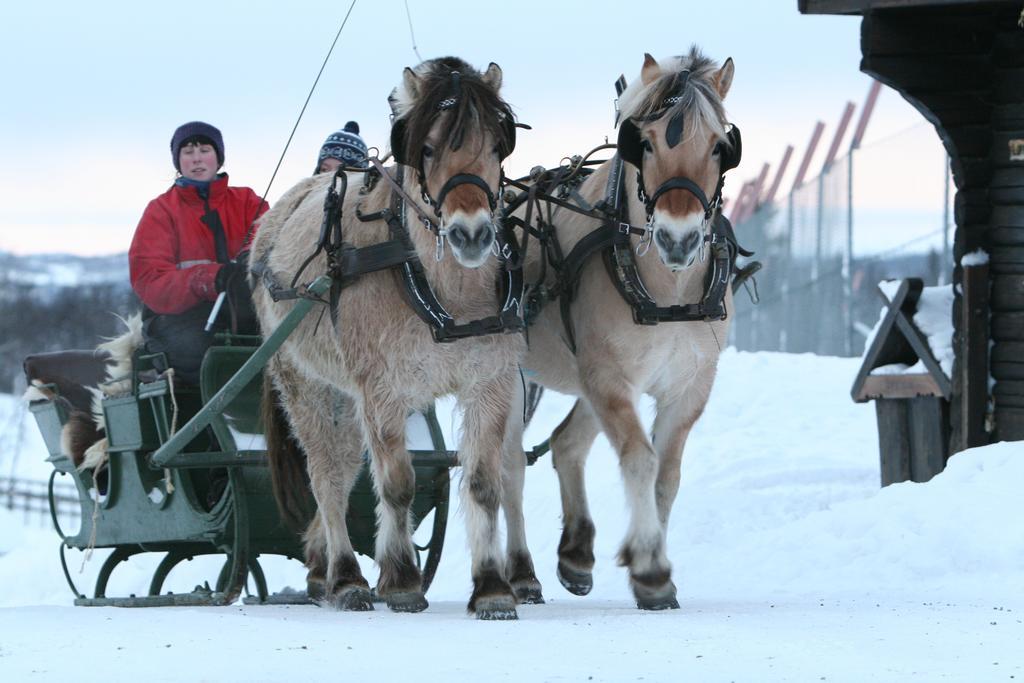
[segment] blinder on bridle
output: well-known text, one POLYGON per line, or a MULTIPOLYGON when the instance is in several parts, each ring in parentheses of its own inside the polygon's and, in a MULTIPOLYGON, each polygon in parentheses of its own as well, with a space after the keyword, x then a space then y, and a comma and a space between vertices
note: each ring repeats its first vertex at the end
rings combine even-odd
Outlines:
MULTIPOLYGON (((422 167, 422 159, 418 159, 414 163, 406 158, 406 119, 395 119, 392 123, 390 138, 390 146, 393 157, 396 163, 418 167, 422 167)), ((521 126, 516 124, 512 112, 508 110, 499 112, 499 116, 502 120, 501 124, 503 135, 503 140, 499 141, 499 157, 503 160, 513 152, 516 144, 516 128, 521 126)), ((457 103, 446 97, 437 107, 438 112, 451 108, 457 103)), ((525 128, 529 126, 521 125, 525 128)))
MULTIPOLYGON (((440 191, 436 199, 430 197, 426 190, 425 181, 424 163, 422 154, 415 160, 407 158, 406 150, 406 118, 398 119, 394 118, 395 107, 394 93, 388 98, 392 108, 393 116, 390 140, 392 155, 396 163, 412 166, 418 169, 421 187, 424 200, 434 206, 435 215, 440 216, 441 207, 447 194, 456 187, 463 184, 471 184, 481 189, 486 195, 491 211, 495 210, 497 202, 495 195, 486 182, 475 174, 457 174, 448 179, 440 191)), ((500 125, 502 133, 498 151, 500 160, 504 160, 515 149, 517 125, 511 110, 506 104, 496 112, 501 121, 500 125)), ((448 95, 436 105, 436 115, 456 107, 462 94, 461 75, 457 70, 450 73, 450 89, 448 95)), ((458 149, 461 145, 461 135, 452 145, 452 149, 458 149)))
MULTIPOLYGON (((720 177, 715 195, 709 202, 704 192, 694 181, 684 177, 675 177, 669 179, 648 196, 644 187, 642 173, 643 145, 638 126, 633 118, 628 118, 620 122, 617 142, 618 156, 637 168, 640 182, 639 188, 646 206, 649 218, 653 213, 654 206, 659 196, 672 189, 684 189, 692 193, 701 203, 708 218, 720 199, 724 174, 739 165, 742 152, 742 141, 739 128, 733 124, 729 125, 724 143, 720 143, 720 177)), ((681 100, 688 83, 690 72, 685 70, 675 75, 675 82, 666 97, 662 100, 661 107, 653 113, 638 120, 642 123, 659 119, 681 100)), ((666 142, 671 149, 680 143, 683 130, 683 111, 679 110, 670 119, 666 128, 666 142)), ((620 78, 615 84, 619 95, 624 88, 624 79, 620 78)))
MULTIPOLYGON (((632 164, 639 169, 641 167, 643 152, 641 139, 638 127, 630 118, 621 123, 617 143, 619 156, 625 161, 632 164)), ((734 124, 730 124, 726 134, 726 140, 720 152, 720 173, 724 173, 737 167, 741 161, 742 147, 742 141, 739 128, 734 124)), ((676 145, 670 143, 670 148, 676 145)))

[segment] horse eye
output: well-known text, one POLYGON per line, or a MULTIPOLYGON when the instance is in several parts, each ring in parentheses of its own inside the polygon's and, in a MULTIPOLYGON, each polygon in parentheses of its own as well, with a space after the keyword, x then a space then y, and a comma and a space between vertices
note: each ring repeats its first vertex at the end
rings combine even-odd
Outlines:
POLYGON ((433 157, 434 152, 433 148, 429 145, 424 145, 422 149, 422 155, 425 159, 433 157))
POLYGON ((653 153, 653 147, 650 142, 650 141, 646 139, 641 139, 641 147, 644 153, 653 153))
POLYGON ((495 144, 492 151, 495 155, 500 156, 502 147, 500 144, 495 144))
POLYGON ((720 156, 723 150, 723 143, 719 142, 714 146, 712 153, 713 156, 720 156))

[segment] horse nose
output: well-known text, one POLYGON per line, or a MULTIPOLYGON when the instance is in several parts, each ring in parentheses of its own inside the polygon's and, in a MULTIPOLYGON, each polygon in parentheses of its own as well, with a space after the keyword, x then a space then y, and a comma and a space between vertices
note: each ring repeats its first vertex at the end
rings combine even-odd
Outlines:
POLYGON ((684 237, 682 246, 685 253, 691 252, 698 247, 700 239, 700 233, 697 231, 692 231, 684 237))
POLYGON ((701 231, 693 230, 687 231, 680 240, 671 230, 662 227, 656 229, 654 233, 654 239, 659 248, 666 263, 673 266, 686 266, 690 261, 695 251, 701 246, 701 231))
POLYGON ((489 249, 494 239, 493 225, 489 222, 482 224, 472 233, 466 224, 460 221, 452 224, 448 229, 448 238, 454 248, 461 250, 483 251, 489 249))

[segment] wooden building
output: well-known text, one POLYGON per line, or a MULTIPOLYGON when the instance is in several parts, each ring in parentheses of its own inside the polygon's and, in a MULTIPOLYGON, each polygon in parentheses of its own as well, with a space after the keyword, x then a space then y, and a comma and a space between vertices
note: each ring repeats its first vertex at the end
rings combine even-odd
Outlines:
POLYGON ((861 70, 898 91, 934 125, 949 154, 956 186, 954 260, 954 347, 956 355, 950 411, 950 448, 952 452, 998 440, 1024 440, 1024 0, 994 2, 962 0, 798 0, 801 13, 861 15, 861 70), (980 249, 989 255, 987 265, 963 268, 962 258, 980 249))

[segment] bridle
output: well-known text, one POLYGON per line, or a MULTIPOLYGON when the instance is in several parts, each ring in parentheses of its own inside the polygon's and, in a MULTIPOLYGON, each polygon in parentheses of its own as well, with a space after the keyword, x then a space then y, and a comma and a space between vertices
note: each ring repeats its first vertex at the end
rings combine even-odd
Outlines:
MULTIPOLYGON (((388 97, 392 110, 392 126, 390 138, 392 155, 396 163, 413 167, 417 171, 421 197, 424 203, 432 207, 436 222, 420 212, 425 226, 433 232, 438 243, 438 255, 443 254, 443 239, 448 234, 441 224, 442 207, 448 194, 460 185, 471 185, 481 190, 486 197, 492 217, 498 208, 501 185, 500 179, 498 193, 494 192, 486 181, 478 175, 469 173, 457 173, 448 178, 441 188, 436 198, 432 197, 426 185, 425 160, 421 150, 417 159, 409 159, 406 150, 407 118, 397 118, 395 92, 388 97)), ((517 124, 510 108, 505 105, 498 112, 504 137, 499 146, 499 157, 502 161, 514 150, 517 124)), ((435 116, 439 116, 445 111, 455 108, 463 96, 461 74, 453 69, 449 76, 449 93, 435 106, 435 116)), ((456 150, 461 146, 461 140, 456 140, 451 149, 456 150)))
MULTIPOLYGON (((519 246, 511 227, 494 220, 493 248, 501 264, 496 275, 495 290, 498 295, 497 311, 494 315, 459 324, 434 294, 406 225, 408 208, 416 213, 425 227, 433 232, 437 241, 436 260, 443 258, 443 240, 446 233, 404 189, 404 166, 409 165, 405 152, 405 119, 396 119, 392 129, 392 152, 398 165, 390 173, 375 156, 369 157, 369 169, 338 167, 326 193, 320 235, 314 252, 308 256, 293 276, 290 287, 282 286, 269 266, 269 248, 251 268, 264 283, 274 301, 310 297, 306 287, 297 284, 302 272, 321 253, 326 253, 328 273, 332 279, 328 300, 316 299, 328 306, 334 327, 338 328, 338 313, 341 291, 367 274, 383 270, 397 272, 408 306, 430 329, 434 341, 442 343, 491 334, 519 333, 523 330, 522 309, 523 284, 519 246), (342 212, 348 185, 347 172, 364 169, 364 183, 359 195, 367 195, 380 180, 390 186, 390 204, 372 213, 363 213, 361 200, 355 207, 355 217, 362 222, 384 221, 388 228, 390 239, 363 247, 355 247, 344 239, 342 212)), ((418 163, 420 189, 427 204, 434 206, 434 218, 441 218, 440 207, 446 195, 458 185, 472 184, 485 191, 493 214, 499 206, 494 194, 483 179, 473 174, 455 174, 446 181, 436 202, 426 192, 422 155, 418 163)), ((510 109, 505 110, 506 145, 499 150, 503 160, 514 145, 515 123, 510 109)), ((437 105, 438 115, 458 102, 460 82, 458 71, 451 72, 453 93, 437 105)), ((393 93, 389 98, 394 112, 393 93)))
MULTIPOLYGON (((753 256, 738 244, 730 222, 720 212, 724 173, 739 164, 741 145, 739 129, 734 125, 727 131, 726 148, 720 150, 720 173, 715 193, 710 201, 700 186, 690 178, 678 176, 667 179, 648 197, 646 193, 642 173, 643 148, 637 126, 632 117, 621 122, 616 155, 612 160, 603 199, 589 206, 568 183, 579 183, 586 174, 581 168, 592 152, 566 168, 550 171, 538 170, 530 186, 513 180, 510 184, 524 191, 509 204, 510 208, 526 203, 526 219, 509 216, 510 221, 524 228, 524 243, 531 232, 540 239, 543 256, 541 279, 528 290, 526 316, 528 326, 547 302, 558 300, 565 331, 565 340, 571 351, 576 352, 575 334, 570 312, 584 266, 592 256, 601 255, 611 281, 631 310, 635 324, 648 325, 671 322, 726 320, 725 296, 736 267, 737 255, 753 256), (641 237, 636 254, 642 257, 651 237, 654 207, 658 199, 670 189, 683 189, 692 193, 704 207, 705 243, 709 248, 711 264, 706 272, 704 293, 699 302, 659 307, 645 287, 637 267, 631 236, 641 237), (600 225, 579 240, 568 253, 562 253, 549 209, 552 205, 594 218, 600 225), (647 223, 644 227, 630 225, 625 192, 625 161, 637 168, 637 194, 647 210, 647 223), (536 211, 537 227, 531 224, 534 204, 543 201, 549 206, 546 220, 536 211), (548 262, 555 268, 556 280, 552 288, 545 284, 544 275, 548 262)), ((641 121, 651 121, 666 115, 681 101, 689 78, 689 70, 677 75, 671 91, 656 112, 641 121)), ((666 131, 666 141, 673 148, 682 138, 683 109, 673 112, 666 131)), ((626 88, 622 77, 615 83, 618 95, 626 88)))
MULTIPOLYGON (((683 137, 684 110, 677 106, 683 99, 689 83, 690 70, 684 70, 675 74, 673 85, 657 110, 642 118, 630 117, 620 122, 617 148, 620 158, 637 168, 637 189, 638 197, 645 207, 648 227, 650 227, 657 200, 667 192, 674 189, 686 190, 696 198, 703 208, 705 226, 710 222, 715 212, 721 205, 725 173, 740 164, 742 149, 742 140, 738 127, 730 124, 726 134, 725 144, 720 143, 720 162, 719 177, 715 192, 710 200, 698 183, 685 176, 674 176, 664 181, 651 193, 647 192, 643 174, 643 145, 637 123, 647 123, 660 119, 675 109, 666 127, 665 142, 671 148, 677 146, 683 137)), ((621 77, 616 83, 617 92, 620 97, 625 88, 625 79, 621 77)))

